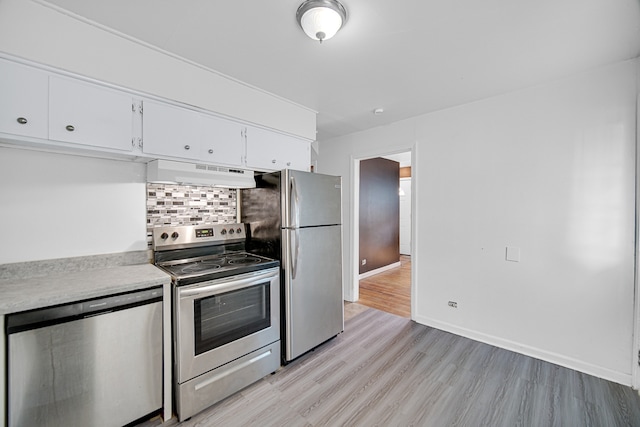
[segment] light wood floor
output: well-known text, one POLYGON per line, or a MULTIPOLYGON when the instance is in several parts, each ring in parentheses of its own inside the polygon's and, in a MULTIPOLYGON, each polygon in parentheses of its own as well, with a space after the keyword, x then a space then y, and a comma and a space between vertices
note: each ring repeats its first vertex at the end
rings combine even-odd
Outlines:
POLYGON ((400 258, 401 266, 378 274, 359 281, 359 299, 357 303, 373 308, 408 318, 411 317, 411 256, 402 255, 400 258))
POLYGON ((366 309, 345 322, 344 333, 247 388, 180 424, 181 427, 246 426, 479 426, 640 426, 640 397, 632 389, 545 362, 418 324, 408 319, 373 309, 366 309))

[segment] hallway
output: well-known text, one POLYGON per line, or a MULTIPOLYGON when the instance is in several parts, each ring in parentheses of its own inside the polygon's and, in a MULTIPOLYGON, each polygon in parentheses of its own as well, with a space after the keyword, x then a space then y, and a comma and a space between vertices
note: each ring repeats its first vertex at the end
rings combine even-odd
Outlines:
POLYGON ((401 255, 400 258, 401 266, 364 279, 360 280, 359 285, 359 297, 358 304, 384 311, 407 318, 411 318, 411 256, 401 255))

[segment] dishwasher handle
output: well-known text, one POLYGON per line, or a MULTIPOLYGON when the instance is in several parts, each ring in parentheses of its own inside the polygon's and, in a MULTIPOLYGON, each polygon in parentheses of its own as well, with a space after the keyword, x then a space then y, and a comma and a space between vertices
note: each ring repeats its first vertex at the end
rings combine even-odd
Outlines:
POLYGON ((86 318, 156 302, 162 301, 163 295, 162 286, 153 288, 109 295, 104 297, 81 301, 55 306, 36 309, 23 312, 6 315, 5 321, 6 327, 6 334, 11 334, 86 318))

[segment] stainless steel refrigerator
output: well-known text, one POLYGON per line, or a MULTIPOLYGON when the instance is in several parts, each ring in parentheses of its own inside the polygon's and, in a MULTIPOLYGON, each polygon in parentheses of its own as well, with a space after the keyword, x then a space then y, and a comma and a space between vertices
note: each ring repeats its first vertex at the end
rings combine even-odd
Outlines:
POLYGON ((342 332, 344 328, 343 304, 341 199, 341 177, 291 170, 282 171, 256 176, 256 188, 240 190, 240 200, 241 222, 249 224, 247 247, 253 252, 281 260, 282 309, 282 356, 285 364, 342 332))

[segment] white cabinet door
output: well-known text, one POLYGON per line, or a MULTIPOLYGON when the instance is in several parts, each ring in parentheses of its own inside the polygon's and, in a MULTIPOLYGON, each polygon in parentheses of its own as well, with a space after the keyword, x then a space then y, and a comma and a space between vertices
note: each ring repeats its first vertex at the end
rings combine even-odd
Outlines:
POLYGON ((247 127, 246 132, 246 165, 250 168, 265 171, 278 170, 278 154, 276 150, 277 144, 272 132, 257 128, 247 127))
POLYGON ((243 135, 244 126, 239 123, 208 115, 201 115, 200 118, 202 142, 200 159, 209 163, 221 164, 235 166, 243 166, 243 160, 245 153, 245 147, 243 135))
POLYGON ((200 156, 201 138, 199 113, 191 110, 157 102, 146 100, 143 103, 143 152, 147 154, 197 160, 200 156))
POLYGON ((132 134, 133 118, 132 103, 133 99, 130 94, 87 83, 72 80, 51 75, 49 82, 49 139, 110 149, 132 151, 132 134))
POLYGON ((285 153, 284 160, 285 165, 283 168, 305 171, 309 171, 311 162, 310 157, 310 142, 291 137, 287 137, 280 142, 281 150, 285 153))
POLYGON ((0 60, 0 132, 23 136, 46 139, 48 134, 48 75, 43 71, 4 60, 0 60))
POLYGON ((271 170, 294 169, 308 171, 310 166, 310 144, 309 142, 275 132, 263 129, 251 127, 247 127, 246 142, 247 146, 246 161, 248 167, 254 169, 267 171, 271 170))

